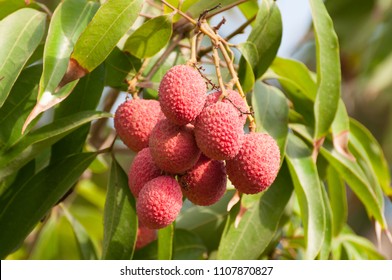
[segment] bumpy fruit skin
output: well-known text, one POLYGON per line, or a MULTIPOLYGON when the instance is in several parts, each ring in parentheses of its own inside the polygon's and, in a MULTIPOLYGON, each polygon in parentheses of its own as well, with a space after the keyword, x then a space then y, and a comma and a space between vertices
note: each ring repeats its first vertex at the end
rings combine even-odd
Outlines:
POLYGON ((156 166, 153 160, 150 152, 150 148, 145 148, 139 152, 134 159, 130 167, 128 174, 128 184, 131 191, 133 195, 137 198, 140 191, 147 182, 161 175, 162 171, 156 166))
POLYGON ((199 115, 204 106, 206 98, 206 85, 203 79, 197 70, 192 67, 184 65, 176 65, 167 72, 162 79, 159 88, 159 101, 163 112, 169 120, 178 125, 184 125, 190 123, 199 115))
POLYGON ((114 118, 114 126, 120 138, 124 143, 127 146, 133 151, 137 152, 148 146, 149 137, 152 130, 160 118, 164 118, 158 101, 154 100, 132 99, 121 104, 116 110, 114 118))
POLYGON ((143 225, 139 225, 137 232, 137 238, 135 246, 135 249, 140 249, 146 246, 150 243, 154 241, 157 237, 157 233, 155 229, 150 229, 146 227, 143 225))
POLYGON ((178 179, 181 186, 183 194, 193 203, 197 205, 206 206, 216 203, 225 193, 227 180, 226 169, 223 161, 212 160, 203 155, 202 155, 195 166, 185 174, 178 179))
POLYGON ((230 104, 223 102, 219 102, 206 107, 205 107, 201 113, 197 118, 195 124, 195 136, 197 144, 200 149, 207 157, 218 160, 227 160, 235 157, 241 147, 243 134, 243 125, 238 116, 238 111, 230 104))
POLYGON ((155 163, 160 169, 173 174, 180 174, 191 168, 196 163, 199 158, 201 153, 194 138, 193 129, 192 125, 180 126, 174 124, 166 119, 159 121, 152 131, 149 143, 152 157, 155 163))
POLYGON ((182 194, 180 186, 176 180, 169 176, 160 176, 148 182, 142 189, 139 194, 136 207, 139 220, 145 227, 152 229, 158 229, 166 227, 174 221, 181 210, 182 204, 182 194))
MULTIPOLYGON (((227 96, 220 101, 224 102, 232 105, 237 110, 239 119, 240 119, 243 125, 245 124, 247 116, 248 111, 249 112, 245 101, 237 91, 231 90, 227 89, 229 90, 226 90, 227 96)), ((219 102, 220 95, 222 94, 222 91, 217 91, 208 95, 206 101, 205 106, 209 106, 217 102, 219 102)))
POLYGON ((236 188, 241 192, 247 194, 255 194, 265 190, 273 183, 278 173, 280 165, 280 152, 276 142, 271 136, 265 133, 252 133, 244 135, 244 139, 241 150, 233 160, 226 161, 226 166, 228 177, 236 188))

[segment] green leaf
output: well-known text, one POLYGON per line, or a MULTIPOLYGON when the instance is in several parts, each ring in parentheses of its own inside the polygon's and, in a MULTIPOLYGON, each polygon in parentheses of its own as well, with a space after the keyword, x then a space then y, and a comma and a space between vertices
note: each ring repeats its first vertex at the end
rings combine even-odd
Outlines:
POLYGON ((280 46, 282 35, 282 21, 280 11, 274 0, 264 0, 259 9, 254 26, 248 38, 249 41, 255 44, 258 52, 259 58, 256 65, 253 69, 256 79, 262 76, 274 59, 280 46))
POLYGON ((0 107, 3 105, 12 87, 24 66, 27 61, 39 44, 44 34, 46 16, 45 14, 29 8, 25 8, 15 12, 3 19, 0 23, 0 78, 2 79, 0 82, 0 107))
POLYGON ((321 189, 323 198, 323 202, 325 206, 325 235, 323 243, 319 254, 318 259, 324 260, 328 260, 329 259, 332 248, 332 238, 333 234, 332 217, 332 210, 330 202, 329 202, 327 193, 324 187, 322 185, 321 189))
MULTIPOLYGON (((35 104, 38 90, 39 81, 42 70, 42 65, 38 64, 28 68, 22 71, 3 106, 0 109, 0 150, 6 149, 8 147, 13 145, 23 137, 22 132, 22 127, 29 113, 35 104)), ((31 126, 30 125, 26 132, 30 130, 31 126)))
POLYGON ((123 52, 116 46, 105 61, 106 76, 105 79, 105 85, 116 88, 126 91, 128 89, 128 85, 125 83, 125 79, 126 79, 128 75, 135 75, 139 69, 141 65, 141 60, 135 57, 130 55, 123 52))
POLYGON ((242 42, 237 47, 240 52, 241 52, 242 56, 239 65, 238 76, 244 92, 249 92, 253 88, 255 81, 253 70, 257 65, 256 65, 259 60, 258 52, 255 44, 251 42, 242 42))
POLYGON ((199 206, 191 204, 188 200, 186 200, 176 222, 176 228, 182 228, 194 232, 201 238, 208 249, 209 252, 217 249, 220 241, 220 237, 223 231, 225 225, 225 221, 228 214, 227 206, 235 191, 226 191, 225 195, 216 203, 210 206, 199 206), (212 231, 215 234, 211 234, 212 231))
POLYGON ((173 260, 200 260, 205 259, 207 253, 207 249, 200 237, 196 234, 190 231, 182 229, 176 229, 174 234, 173 247, 173 260))
POLYGON ((42 74, 37 102, 37 106, 41 108, 41 112, 51 107, 60 102, 68 96, 69 91, 60 91, 56 90, 64 75, 67 70, 69 59, 73 50, 74 45, 82 32, 91 20, 98 9, 98 4, 94 2, 83 0, 65 0, 58 5, 52 16, 45 45, 43 60, 44 69, 42 74))
POLYGON ((382 149, 377 141, 367 128, 354 119, 350 119, 350 132, 351 132, 349 136, 350 142, 354 148, 358 150, 362 156, 366 159, 366 162, 371 166, 369 166, 374 172, 376 176, 378 181, 386 195, 392 196, 391 179, 388 164, 383 153, 382 149))
MULTIPOLYGON (((105 70, 103 66, 100 66, 92 72, 81 79, 73 91, 73 93, 56 108, 55 113, 54 120, 56 120, 78 113, 85 111, 94 110, 98 105, 104 86, 105 70)), ((86 139, 90 129, 90 123, 86 123, 69 134, 53 145, 51 157, 51 161, 55 161, 60 158, 64 157, 71 154, 81 152, 85 145, 86 139)))
POLYGON ((94 246, 85 228, 80 224, 78 220, 73 217, 71 213, 65 208, 67 207, 62 207, 62 209, 66 218, 72 227, 73 231, 74 231, 75 237, 78 243, 82 259, 85 260, 96 260, 97 258, 97 254, 95 250, 94 246))
POLYGON ((322 185, 318 175, 317 167, 312 158, 312 152, 302 140, 293 134, 289 134, 289 138, 287 147, 286 156, 287 161, 294 184, 295 192, 298 199, 301 212, 301 216, 305 232, 306 250, 306 259, 313 259, 319 254, 326 236, 326 207, 324 204, 322 185))
POLYGON ((97 155, 94 153, 81 153, 65 158, 55 164, 50 165, 32 177, 26 179, 22 185, 9 188, 9 192, 2 195, 0 207, 0 226, 3 230, 0 233, 0 238, 2 242, 0 249, 0 258, 3 258, 19 245, 39 221, 64 195, 77 180, 97 155), (6 196, 6 202, 2 199, 6 196), (17 191, 12 190, 17 188, 17 191))
POLYGON ((171 224, 170 225, 162 229, 158 230, 158 259, 161 260, 170 260, 172 259, 173 251, 173 244, 174 230, 174 226, 175 225, 171 224))
POLYGON ((111 114, 92 111, 86 111, 64 118, 60 119, 52 123, 38 129, 26 136, 15 145, 11 147, 0 155, 0 179, 4 178, 16 171, 26 163, 32 159, 42 151, 50 146, 80 126, 91 121, 101 118, 111 116, 111 114))
MULTIPOLYGON (((278 229, 280 219, 292 193, 293 187, 287 167, 283 165, 274 183, 261 197, 258 202, 253 205, 243 216, 237 227, 233 223, 228 226, 222 236, 218 252, 218 259, 255 259, 259 257, 267 247, 273 238, 278 229)), ((231 212, 235 212, 232 208, 231 212)))
POLYGON ((365 254, 365 256, 360 258, 360 259, 369 260, 384 260, 385 258, 384 256, 379 253, 371 242, 367 239, 363 237, 355 235, 356 234, 341 234, 338 238, 338 240, 343 244, 341 245, 347 246, 348 244, 352 245, 349 247, 353 249, 356 251, 360 254, 365 254))
MULTIPOLYGON (((327 138, 323 145, 320 149, 320 153, 335 169, 348 184, 349 186, 365 206, 370 216, 373 216, 380 224, 384 229, 387 225, 385 220, 383 208, 384 208, 384 202, 379 200, 373 188, 370 184, 368 179, 357 162, 353 162, 345 157, 335 149, 334 149, 332 144, 327 138)), ((303 125, 291 125, 291 128, 298 133, 308 141, 312 143, 312 137, 309 131, 303 125)))
MULTIPOLYGON (((271 70, 278 75, 277 79, 281 82, 283 86, 287 83, 291 84, 303 94, 308 99, 314 101, 316 97, 317 91, 317 85, 312 76, 314 73, 309 70, 306 65, 299 61, 295 60, 278 57, 276 57, 271 66, 271 70)), ((268 76, 268 72, 266 75, 268 76)))
POLYGON ((0 8, 1 6, 0 13, 0 20, 19 9, 26 7, 26 5, 27 5, 25 0, 0 0, 0 8))
POLYGON ((244 2, 237 6, 245 17, 248 20, 256 16, 259 9, 258 3, 257 0, 250 0, 252 1, 248 1, 244 2))
POLYGON ((131 260, 133 255, 137 234, 138 223, 136 213, 136 203, 134 198, 132 195, 128 186, 128 179, 127 175, 118 163, 114 157, 113 157, 110 175, 109 179, 107 196, 105 204, 104 217, 104 234, 102 259, 124 259, 131 260))
POLYGON ((327 172, 327 179, 329 195, 329 198, 332 210, 332 223, 333 235, 336 236, 338 235, 346 223, 347 222, 348 210, 346 191, 344 182, 338 172, 331 166, 329 166, 327 172))
POLYGON ((166 46, 170 39, 172 34, 172 15, 162 15, 149 20, 146 22, 130 35, 126 42, 124 46, 123 51, 127 52, 139 58, 145 58, 153 56, 166 46))
POLYGON ((288 118, 289 110, 287 101, 284 95, 278 88, 267 85, 261 82, 257 82, 252 97, 252 107, 255 113, 255 117, 257 126, 257 131, 266 132, 270 134, 277 142, 280 150, 281 158, 281 163, 283 160, 287 142, 288 128, 288 118))
POLYGON ((202 0, 200 1, 194 1, 197 2, 192 5, 192 7, 191 5, 187 11, 192 17, 196 18, 206 10, 210 9, 219 5, 221 7, 217 9, 212 11, 214 13, 238 1, 236 0, 202 0))
POLYGON ((322 0, 309 0, 311 8, 316 44, 317 68, 317 80, 318 90, 314 105, 315 119, 315 132, 314 139, 316 140, 325 137, 335 117, 340 97, 341 71, 340 65, 339 46, 338 39, 333 27, 333 23, 326 9, 322 0))
POLYGON ((90 23, 81 35, 75 45, 71 58, 77 62, 78 66, 77 68, 81 68, 84 73, 90 72, 103 62, 114 48, 123 35, 125 34, 135 21, 141 9, 143 0, 109 0, 101 6, 90 23))

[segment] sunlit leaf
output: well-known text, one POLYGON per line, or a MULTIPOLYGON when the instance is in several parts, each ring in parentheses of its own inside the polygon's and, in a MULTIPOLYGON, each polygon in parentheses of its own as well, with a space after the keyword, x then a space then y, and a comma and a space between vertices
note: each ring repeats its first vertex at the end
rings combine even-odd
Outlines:
POLYGON ((130 37, 127 40, 124 46, 123 51, 127 52, 139 58, 143 58, 150 57, 154 55, 160 51, 168 42, 171 36, 172 32, 172 15, 165 15, 163 16, 159 16, 149 20, 132 33, 130 37))
POLYGON ((337 236, 346 223, 347 222, 348 210, 346 191, 344 182, 338 172, 331 166, 327 169, 327 179, 329 198, 332 210, 332 221, 333 235, 337 236))
POLYGON ((11 147, 0 155, 0 177, 1 179, 15 172, 26 163, 35 157, 39 153, 53 144, 80 126, 84 124, 100 118, 112 116, 111 114, 92 111, 84 111, 84 112, 72 115, 68 117, 60 119, 36 130, 25 137, 15 145, 11 147))
POLYGON ((262 76, 274 59, 279 48, 282 36, 282 21, 280 11, 274 0, 264 0, 261 4, 253 27, 247 41, 253 42, 257 49, 259 57, 256 67, 253 69, 256 79, 262 76))
POLYGON ((315 133, 314 138, 316 142, 318 140, 326 135, 335 117, 340 97, 340 90, 341 76, 338 38, 334 30, 332 21, 326 9, 322 0, 309 0, 312 14, 316 45, 317 63, 317 82, 318 88, 314 106, 315 118, 315 133))
POLYGON ((318 176, 317 167, 312 158, 311 151, 302 140, 293 134, 289 134, 289 139, 286 153, 286 157, 290 171, 290 173, 293 179, 295 190, 299 203, 305 233, 306 249, 306 253, 305 257, 308 259, 313 259, 319 254, 326 236, 326 208, 324 204, 324 200, 322 190, 323 187, 318 176))
POLYGON ((0 107, 3 105, 12 87, 25 64, 40 42, 44 34, 46 15, 43 13, 29 8, 25 8, 17 11, 0 21, 0 80, 0 107))

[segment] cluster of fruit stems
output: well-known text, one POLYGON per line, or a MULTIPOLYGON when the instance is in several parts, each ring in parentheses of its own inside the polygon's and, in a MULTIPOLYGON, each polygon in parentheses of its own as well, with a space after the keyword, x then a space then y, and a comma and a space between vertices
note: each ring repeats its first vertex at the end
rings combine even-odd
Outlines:
MULTIPOLYGON (((161 2, 183 17, 195 26, 195 34, 192 38, 191 43, 191 59, 186 63, 189 65, 197 68, 197 57, 196 53, 197 39, 201 34, 209 37, 212 43, 213 60, 215 67, 217 79, 222 93, 219 99, 223 99, 227 94, 225 85, 224 85, 220 69, 220 58, 218 52, 219 49, 225 61, 232 78, 232 80, 228 83, 227 87, 232 87, 233 83, 237 88, 239 93, 245 101, 247 108, 247 112, 240 112, 242 113, 246 113, 249 121, 249 129, 252 133, 256 131, 256 123, 246 99, 245 94, 239 81, 238 76, 234 67, 233 60, 234 56, 230 48, 231 45, 218 34, 217 33, 217 28, 212 28, 207 22, 204 16, 200 16, 199 20, 195 20, 172 5, 164 0, 161 1, 161 2)), ((139 82, 142 74, 147 63, 143 63, 141 68, 135 76, 129 81, 127 81, 129 88, 129 92, 134 92, 133 98, 138 98, 136 89, 136 85, 143 86, 143 82, 139 82)), ((168 48, 165 52, 170 52, 183 38, 182 36, 178 36, 168 48)), ((148 82, 155 70, 151 69, 149 74, 145 78, 148 82)), ((158 62, 155 66, 159 66, 158 62)))

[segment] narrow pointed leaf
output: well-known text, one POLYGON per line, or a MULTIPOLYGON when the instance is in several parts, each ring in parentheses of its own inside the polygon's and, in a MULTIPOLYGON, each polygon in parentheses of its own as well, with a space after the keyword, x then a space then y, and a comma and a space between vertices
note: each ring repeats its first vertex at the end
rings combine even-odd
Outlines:
POLYGON ((239 65, 238 76, 244 92, 249 92, 253 87, 255 82, 255 78, 253 70, 257 65, 258 60, 259 62, 259 57, 256 45, 253 43, 248 41, 242 43, 237 46, 238 50, 241 52, 242 56, 239 65))
POLYGON ((329 198, 332 210, 332 221, 333 235, 336 236, 338 235, 346 223, 347 222, 348 210, 346 191, 344 182, 338 172, 331 166, 329 166, 327 172, 327 182, 328 186, 329 198))
POLYGON ((261 82, 257 82, 252 97, 252 107, 255 113, 255 117, 257 126, 257 131, 269 133, 277 142, 280 150, 281 157, 281 161, 283 161, 287 140, 288 130, 288 118, 289 110, 287 100, 281 91, 275 87, 267 85, 261 82))
POLYGON ((342 99, 340 98, 338 108, 336 113, 335 118, 332 124, 332 131, 333 143, 336 150, 349 159, 354 160, 353 156, 350 152, 348 147, 349 141, 350 128, 349 117, 347 112, 346 107, 342 99))
POLYGON ((37 64, 22 71, 3 106, 0 109, 0 150, 5 149, 19 141, 23 137, 22 132, 22 127, 29 113, 35 104, 38 90, 39 81, 42 70, 42 65, 37 64))
POLYGON ((75 114, 66 118, 62 118, 31 133, 25 137, 14 146, 11 147, 0 155, 0 179, 4 178, 9 175, 15 172, 26 163, 32 159, 38 154, 46 148, 47 148, 80 126, 91 121, 101 118, 111 116, 111 114, 92 111, 86 111, 81 113, 75 114))
POLYGON ((169 41, 172 34, 172 15, 162 15, 149 20, 146 22, 130 35, 126 42, 124 46, 123 51, 127 52, 139 58, 145 58, 150 57, 154 55, 164 48, 169 41))
POLYGON ((55 164, 50 165, 32 177, 26 179, 23 185, 18 188, 18 192, 14 192, 8 197, 7 202, 0 205, 0 226, 3 230, 0 231, 0 240, 2 240, 2 245, 0 248, 0 257, 2 259, 20 244, 33 228, 40 220, 71 187, 77 180, 97 155, 94 153, 81 153, 65 158, 55 164))
POLYGON ((44 34, 46 15, 43 13, 29 8, 25 8, 15 12, 3 19, 0 23, 0 80, 0 107, 3 105, 12 87, 24 66, 27 61, 39 44, 44 34))
POLYGON ((33 0, 29 1, 23 0, 0 0, 0 8, 1 6, 0 13, 0 20, 12 13, 18 10, 26 7, 32 4, 34 4, 34 1, 33 0))
POLYGON ((171 224, 170 225, 158 231, 158 259, 161 260, 171 260, 173 255, 173 246, 174 230, 174 226, 175 225, 171 224))
POLYGON ((133 254, 136 241, 138 224, 136 213, 136 202, 128 186, 128 180, 127 175, 115 159, 113 157, 108 186, 108 192, 106 198, 104 214, 104 234, 102 259, 124 260, 128 260, 132 259, 133 254))
POLYGON ((361 152, 362 156, 364 156, 371 165, 371 167, 374 171, 381 186, 385 194, 392 197, 391 179, 389 170, 388 165, 382 150, 379 144, 372 134, 361 124, 353 119, 351 119, 350 124, 350 142, 357 150, 362 146, 361 152))
POLYGON ((333 234, 332 219, 332 210, 330 202, 329 202, 327 193, 324 187, 322 185, 321 189, 323 198, 323 202, 325 206, 325 234, 324 241, 320 250, 319 254, 318 259, 324 260, 328 260, 329 259, 332 248, 332 238, 333 234))
POLYGON ((278 229, 280 219, 292 193, 293 187, 287 167, 283 165, 274 183, 261 197, 257 203, 245 213, 237 227, 234 226, 234 223, 229 223, 222 236, 218 251, 218 259, 255 259, 259 257, 267 247, 273 238, 278 229))
MULTIPOLYGON (((357 162, 353 162, 342 155, 334 148, 331 142, 327 140, 320 149, 321 154, 335 169, 346 182, 353 191, 362 202, 364 205, 370 216, 372 216, 380 223, 383 228, 387 226, 384 214, 384 202, 379 200, 378 197, 370 184, 368 179, 357 162)), ((312 143, 312 137, 309 131, 303 125, 293 125, 290 127, 298 133, 308 141, 312 143)))
POLYGON ((306 246, 306 259, 313 259, 319 254, 326 236, 326 209, 324 204, 324 200, 322 192, 323 185, 322 187, 318 174, 317 167, 312 158, 310 148, 299 138, 289 133, 288 147, 287 145, 286 157, 290 171, 290 173, 293 179, 295 191, 298 199, 301 212, 301 216, 304 227, 306 246))
POLYGON ((316 141, 324 137, 327 133, 335 117, 340 97, 341 70, 340 66, 339 45, 337 36, 334 30, 333 23, 328 13, 322 0, 309 0, 312 14, 316 45, 317 67, 317 81, 318 89, 314 107, 315 119, 315 132, 314 139, 316 141))
POLYGON ((113 49, 121 38, 130 28, 138 16, 143 1, 139 0, 109 0, 101 6, 90 23, 81 35, 75 45, 74 51, 71 58, 75 62, 74 69, 67 68, 72 71, 76 69, 82 72, 78 77, 79 78, 90 72, 103 62, 113 49))
POLYGON ((282 36, 282 21, 279 9, 274 0, 264 0, 260 7, 253 27, 247 41, 254 43, 258 51, 259 59, 256 65, 253 69, 256 80, 263 75, 273 61, 276 55, 280 45, 282 36))
POLYGON ((91 239, 86 230, 72 214, 64 207, 62 207, 62 209, 66 218, 70 224, 74 232, 80 251, 81 256, 83 260, 96 260, 97 258, 97 254, 91 239))

